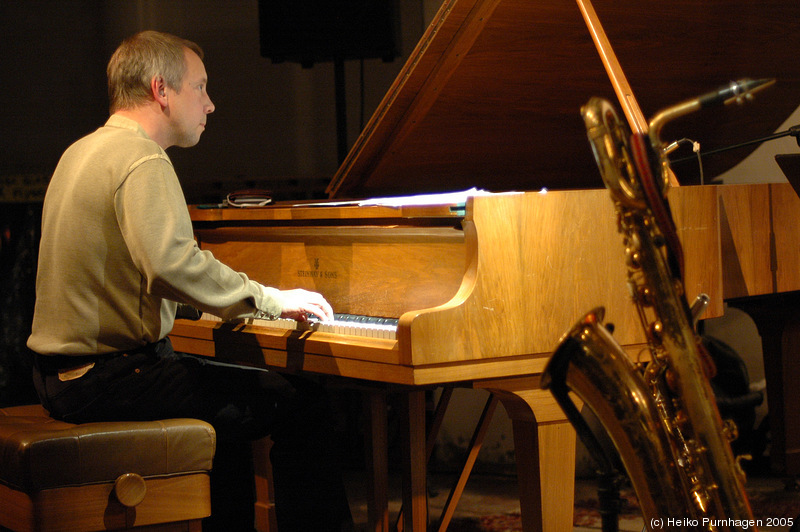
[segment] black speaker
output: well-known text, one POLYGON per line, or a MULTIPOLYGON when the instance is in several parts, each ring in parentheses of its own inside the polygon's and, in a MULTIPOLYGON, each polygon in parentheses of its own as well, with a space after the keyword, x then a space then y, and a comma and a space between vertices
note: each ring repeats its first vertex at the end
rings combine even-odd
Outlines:
POLYGON ((397 37, 399 25, 395 0, 259 0, 260 53, 274 62, 293 61, 308 67, 317 62, 369 58, 380 58, 389 62, 398 55, 397 37))

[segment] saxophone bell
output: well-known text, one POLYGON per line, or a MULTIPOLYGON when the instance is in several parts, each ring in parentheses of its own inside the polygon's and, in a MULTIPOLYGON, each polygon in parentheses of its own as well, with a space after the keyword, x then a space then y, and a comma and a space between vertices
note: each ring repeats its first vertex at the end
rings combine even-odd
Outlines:
POLYGON ((600 307, 589 312, 564 335, 544 371, 541 382, 542 388, 549 389, 575 428, 578 435, 596 462, 607 471, 616 469, 616 462, 621 461, 635 490, 646 522, 666 516, 687 517, 699 517, 695 505, 685 494, 685 489, 674 456, 673 446, 661 426, 659 408, 642 373, 636 369, 626 354, 603 324, 604 309, 600 307), (592 431, 570 396, 570 392, 575 393, 596 416, 618 453, 618 458, 602 445, 601 438, 592 431))

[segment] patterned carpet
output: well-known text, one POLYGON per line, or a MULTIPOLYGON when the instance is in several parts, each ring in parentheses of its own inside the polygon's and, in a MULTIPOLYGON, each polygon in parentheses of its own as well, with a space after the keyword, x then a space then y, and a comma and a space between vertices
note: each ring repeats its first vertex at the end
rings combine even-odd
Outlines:
MULTIPOLYGON (((776 479, 753 479, 748 484, 748 492, 755 519, 797 518, 800 514, 800 492, 784 490, 782 482, 776 479)), ((514 532, 522 530, 519 512, 502 515, 490 515, 474 518, 455 518, 448 529, 452 532, 514 532)), ((582 528, 601 529, 601 521, 596 497, 581 498, 575 502, 574 525, 582 528)), ((640 519, 641 515, 636 497, 632 490, 627 489, 622 491, 622 509, 619 517, 621 521, 640 519)))
MULTIPOLYGON (((468 484, 447 530, 451 532, 517 532, 522 530, 516 480, 513 476, 475 475, 468 484)), ((793 490, 787 490, 783 477, 767 473, 748 475, 747 490, 755 517, 762 520, 783 518, 795 520, 800 514, 800 484, 795 484, 793 490)), ((573 521, 576 532, 589 532, 601 530, 601 524, 596 481, 589 479, 576 479, 573 521)), ((357 530, 367 531, 367 511, 366 482, 362 473, 348 477, 348 488, 357 530)), ((619 532, 642 532, 643 521, 637 499, 631 488, 621 490, 622 504, 619 520, 619 532)), ((429 510, 432 523, 437 522, 455 480, 453 475, 432 475, 429 484, 429 510)), ((395 521, 400 506, 400 478, 393 478, 390 487, 390 523, 395 521)), ((760 532, 788 532, 788 526, 759 527, 760 532)))

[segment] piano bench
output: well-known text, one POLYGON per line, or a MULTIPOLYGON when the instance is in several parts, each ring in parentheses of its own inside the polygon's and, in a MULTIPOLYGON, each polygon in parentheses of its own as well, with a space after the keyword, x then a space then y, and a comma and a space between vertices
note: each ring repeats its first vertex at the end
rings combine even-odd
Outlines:
POLYGON ((149 530, 201 530, 201 519, 210 515, 209 473, 215 449, 216 435, 212 425, 193 419, 172 419, 144 422, 112 422, 73 424, 54 420, 40 404, 0 408, 0 501, 0 526, 16 531, 96 530, 127 529, 147 526, 149 530))

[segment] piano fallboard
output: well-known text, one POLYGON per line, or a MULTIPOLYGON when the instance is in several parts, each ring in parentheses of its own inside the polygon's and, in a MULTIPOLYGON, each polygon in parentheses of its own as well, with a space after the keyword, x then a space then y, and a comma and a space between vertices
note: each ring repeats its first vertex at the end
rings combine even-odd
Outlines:
POLYGON ((450 300, 457 291, 466 268, 465 237, 461 226, 465 205, 449 205, 388 208, 374 205, 361 207, 348 205, 338 207, 282 205, 260 209, 192 209, 192 216, 199 245, 236 270, 247 273, 251 278, 266 285, 281 288, 304 288, 322 293, 333 305, 336 312, 397 318, 407 311, 437 306, 450 300))

